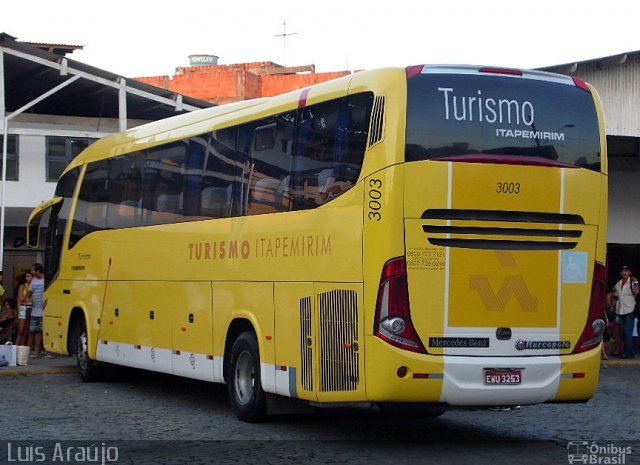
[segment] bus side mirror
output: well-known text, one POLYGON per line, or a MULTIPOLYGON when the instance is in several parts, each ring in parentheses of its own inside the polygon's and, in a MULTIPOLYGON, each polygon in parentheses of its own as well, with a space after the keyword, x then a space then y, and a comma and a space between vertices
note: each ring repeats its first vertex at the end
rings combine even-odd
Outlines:
POLYGON ((27 226, 27 247, 32 248, 38 248, 39 244, 40 230, 40 221, 35 222, 31 223, 27 226))

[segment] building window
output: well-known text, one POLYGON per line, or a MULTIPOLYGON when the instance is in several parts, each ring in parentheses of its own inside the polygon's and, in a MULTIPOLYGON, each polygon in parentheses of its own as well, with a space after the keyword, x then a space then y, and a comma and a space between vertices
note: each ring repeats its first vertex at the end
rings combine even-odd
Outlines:
MULTIPOLYGON (((18 135, 9 135, 7 141, 7 147, 6 180, 11 181, 18 181, 18 154, 19 150, 18 143, 18 135)), ((2 151, 1 147, 3 143, 3 137, 4 136, 0 135, 0 177, 1 175, 2 151)))
POLYGON ((47 136, 46 141, 47 146, 46 153, 46 182, 56 182, 68 164, 81 152, 94 142, 97 139, 87 138, 61 137, 56 136, 47 136))

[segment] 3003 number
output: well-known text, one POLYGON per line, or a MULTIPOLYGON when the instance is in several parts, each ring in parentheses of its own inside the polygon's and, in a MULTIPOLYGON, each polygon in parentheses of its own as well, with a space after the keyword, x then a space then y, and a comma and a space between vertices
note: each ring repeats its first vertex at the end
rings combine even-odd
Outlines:
POLYGON ((497 185, 496 192, 500 194, 519 194, 521 191, 521 184, 517 182, 498 182, 497 185))
POLYGON ((382 205, 381 201, 383 196, 382 191, 383 184, 381 179, 369 179, 368 202, 368 210, 369 208, 368 217, 369 220, 379 222, 382 218, 382 212, 381 214, 382 205))

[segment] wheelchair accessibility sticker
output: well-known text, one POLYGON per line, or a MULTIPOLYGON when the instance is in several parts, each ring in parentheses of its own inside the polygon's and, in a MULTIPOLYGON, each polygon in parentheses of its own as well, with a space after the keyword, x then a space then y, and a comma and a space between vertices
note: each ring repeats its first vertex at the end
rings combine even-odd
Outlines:
POLYGON ((562 255, 562 283, 587 283, 587 274, 588 252, 564 252, 562 255))

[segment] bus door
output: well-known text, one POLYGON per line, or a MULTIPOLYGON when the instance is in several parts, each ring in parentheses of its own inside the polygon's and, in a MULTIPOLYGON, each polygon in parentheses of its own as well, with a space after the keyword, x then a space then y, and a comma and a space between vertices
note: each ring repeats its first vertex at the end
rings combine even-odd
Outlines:
POLYGON ((171 329, 175 295, 179 288, 179 283, 149 281, 145 282, 121 280, 107 282, 100 334, 100 346, 101 360, 139 368, 170 373, 172 369, 172 349, 171 345, 172 333, 171 329))
POLYGON ((213 331, 212 318, 212 284, 208 282, 184 282, 174 286, 173 293, 170 297, 173 309, 170 314, 172 319, 171 326, 172 360, 173 374, 210 381, 214 381, 213 331))

